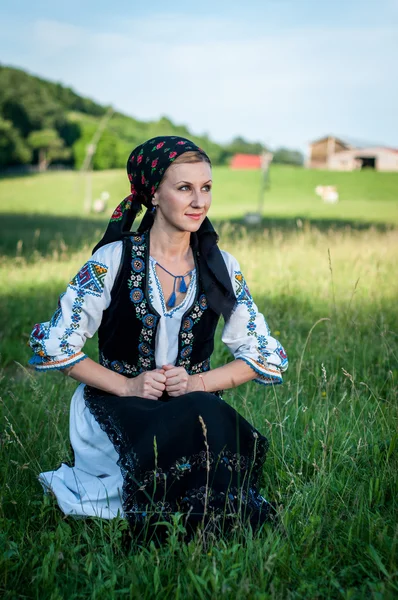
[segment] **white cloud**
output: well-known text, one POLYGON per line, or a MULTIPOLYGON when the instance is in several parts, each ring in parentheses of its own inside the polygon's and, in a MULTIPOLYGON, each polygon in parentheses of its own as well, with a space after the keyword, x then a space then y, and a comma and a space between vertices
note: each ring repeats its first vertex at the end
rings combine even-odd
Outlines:
POLYGON ((29 56, 24 52, 22 66, 45 77, 56 79, 102 102, 111 103, 119 109, 138 118, 154 119, 165 113, 177 122, 184 122, 197 132, 208 131, 214 139, 225 140, 238 133, 275 144, 283 143, 302 146, 311 137, 335 130, 361 137, 383 137, 385 131, 398 140, 398 133, 383 125, 383 97, 398 99, 398 88, 393 79, 398 52, 397 37, 393 27, 363 29, 329 28, 300 30, 262 31, 258 25, 251 28, 234 20, 206 17, 191 19, 181 16, 157 15, 125 22, 119 28, 113 23, 108 30, 98 31, 49 20, 37 20, 30 29, 29 56), (370 121, 361 121, 360 111, 373 115, 370 121))

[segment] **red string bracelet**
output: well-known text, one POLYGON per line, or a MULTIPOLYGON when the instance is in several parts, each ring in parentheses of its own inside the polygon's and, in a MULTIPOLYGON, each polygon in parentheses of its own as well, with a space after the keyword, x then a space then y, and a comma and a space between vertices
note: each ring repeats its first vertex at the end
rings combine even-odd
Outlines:
POLYGON ((205 392, 207 392, 204 380, 203 375, 199 374, 199 378, 201 379, 203 386, 205 392))

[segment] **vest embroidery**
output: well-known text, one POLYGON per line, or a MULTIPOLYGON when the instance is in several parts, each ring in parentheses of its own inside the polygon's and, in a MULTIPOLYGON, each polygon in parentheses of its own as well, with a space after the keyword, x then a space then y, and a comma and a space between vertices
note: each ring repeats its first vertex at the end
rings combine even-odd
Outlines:
MULTIPOLYGON (((202 295, 196 300, 190 313, 190 314, 183 318, 179 336, 180 348, 181 347, 177 361, 177 366, 183 366, 191 375, 190 368, 190 361, 189 359, 192 353, 194 337, 192 330, 193 326, 198 323, 204 312, 208 307, 207 300, 204 294, 200 294, 202 295)), ((193 371, 196 373, 201 371, 193 371)))
POLYGON ((100 352, 100 364, 105 367, 116 372, 125 374, 126 375, 135 376, 139 374, 137 367, 129 364, 125 361, 114 360, 112 361, 106 358, 102 352, 100 352))
MULTIPOLYGON (((152 305, 148 277, 149 262, 148 249, 148 233, 133 233, 128 241, 127 253, 124 259, 121 288, 116 294, 110 308, 116 314, 120 315, 120 320, 112 316, 106 320, 100 338, 100 361, 102 365, 116 372, 132 377, 136 376, 144 371, 156 369, 155 354, 156 334, 160 316, 152 305), (123 326, 123 319, 128 318, 129 323, 123 326), (132 339, 132 345, 128 342, 132 339)), ((185 368, 190 375, 210 370, 210 358, 213 348, 213 334, 219 317, 209 308, 205 293, 199 288, 195 301, 182 320, 178 336, 178 350, 176 365, 185 368)), ((196 283, 200 286, 199 274, 196 283)))
POLYGON ((142 327, 138 342, 138 348, 139 354, 137 368, 138 372, 156 369, 153 345, 156 333, 156 329, 159 319, 158 315, 150 313, 148 303, 144 293, 146 278, 145 265, 146 235, 132 235, 132 247, 131 274, 128 282, 128 286, 130 290, 130 299, 135 307, 136 316, 142 323, 142 327))

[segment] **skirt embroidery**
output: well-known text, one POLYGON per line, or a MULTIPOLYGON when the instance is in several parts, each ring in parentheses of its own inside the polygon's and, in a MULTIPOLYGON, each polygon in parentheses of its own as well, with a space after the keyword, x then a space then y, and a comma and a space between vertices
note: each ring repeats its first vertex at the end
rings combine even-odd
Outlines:
POLYGON ((215 395, 197 391, 162 403, 134 397, 124 398, 108 395, 86 385, 85 392, 85 404, 114 446, 119 456, 118 462, 123 478, 122 501, 124 513, 133 530, 160 520, 169 521, 176 512, 184 513, 192 526, 201 522, 229 528, 233 523, 249 520, 252 525, 258 525, 269 519, 270 505, 259 493, 259 486, 268 446, 268 440, 263 436, 229 405, 215 395), (206 423, 207 441, 198 414, 203 414, 202 423, 206 423))

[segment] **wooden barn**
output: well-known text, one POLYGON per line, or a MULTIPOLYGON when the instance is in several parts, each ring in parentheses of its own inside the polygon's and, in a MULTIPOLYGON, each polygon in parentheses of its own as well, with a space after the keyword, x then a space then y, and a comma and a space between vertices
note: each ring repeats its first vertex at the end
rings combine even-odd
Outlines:
POLYGON ((378 171, 398 171, 398 150, 384 147, 368 147, 349 150, 340 152, 330 157, 329 162, 329 169, 332 170, 346 171, 359 170, 367 168, 374 169, 378 171))
POLYGON ((360 170, 366 168, 370 168, 380 171, 398 171, 398 150, 396 149, 369 144, 368 146, 351 143, 346 140, 332 136, 326 136, 311 143, 310 148, 309 157, 306 166, 313 169, 320 169, 342 171, 347 171, 360 170))
POLYGON ((329 161, 332 156, 341 152, 352 149, 352 146, 340 139, 333 136, 326 136, 309 144, 309 157, 306 166, 313 169, 329 169, 329 161))

